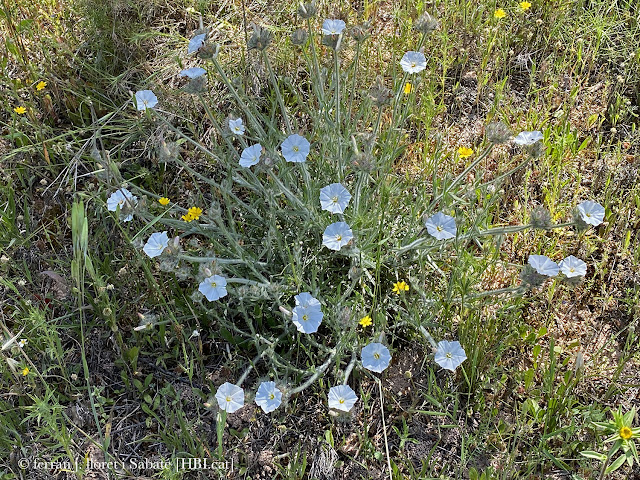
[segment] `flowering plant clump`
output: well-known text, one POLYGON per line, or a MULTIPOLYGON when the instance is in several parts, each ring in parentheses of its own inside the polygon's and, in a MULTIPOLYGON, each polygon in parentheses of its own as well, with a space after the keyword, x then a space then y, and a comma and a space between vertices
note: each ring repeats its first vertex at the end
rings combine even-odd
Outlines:
MULTIPOLYGON (((245 405, 245 389, 265 415, 273 412, 325 375, 334 386, 328 391, 327 407, 350 413, 359 398, 349 379, 354 368, 373 378, 390 374, 396 328, 406 328, 432 348, 431 368, 448 370, 457 381, 469 372, 467 359, 481 356, 464 326, 449 313, 462 304, 468 310, 475 299, 503 295, 521 295, 548 282, 578 281, 588 274, 588 262, 569 255, 558 263, 542 253, 525 256, 517 267, 522 272, 515 285, 495 290, 481 289, 483 270, 469 264, 480 248, 498 258, 503 254, 494 239, 530 228, 550 236, 555 228, 575 227, 583 230, 604 222, 605 208, 591 200, 580 203, 567 224, 554 224, 546 208, 531 206, 528 225, 491 226, 487 212, 501 177, 487 181, 475 172, 497 145, 511 141, 513 128, 495 120, 486 129, 487 136, 448 154, 462 165, 457 175, 438 171, 438 162, 433 161, 433 183, 416 187, 412 200, 393 183, 397 163, 409 142, 407 132, 427 61, 421 41, 391 66, 396 75, 392 83, 380 77, 366 95, 358 95, 359 50, 369 37, 368 24, 347 29, 343 20, 327 19, 314 24, 315 6, 306 4, 298 12, 307 25, 297 26, 294 45, 312 81, 304 85, 279 77, 268 48, 277 33, 255 24, 246 52, 262 64, 273 95, 266 105, 245 92, 242 82, 233 81, 219 55, 221 49, 202 28, 180 47, 181 62, 196 65, 178 72, 191 86, 181 91, 205 113, 206 135, 182 124, 181 116, 154 107, 160 102, 151 89, 135 93, 135 108, 145 114, 132 115, 142 131, 150 123, 155 124, 151 142, 164 168, 189 179, 189 198, 163 197, 168 186, 150 195, 143 182, 138 187, 120 177, 106 207, 136 233, 145 260, 188 290, 188 313, 178 320, 175 331, 195 332, 189 338, 200 342, 206 331, 221 332, 230 351, 256 353, 242 374, 216 388, 217 407, 230 415, 245 405), (205 86, 213 80, 229 101, 218 103, 205 86), (318 53, 322 44, 330 46, 322 58, 318 53), (254 382, 250 378, 272 378, 277 381, 254 382), (458 339, 436 341, 433 336, 458 339)), ((515 156, 522 165, 545 152, 543 133, 524 131, 513 138, 515 156)), ((149 336, 163 323, 158 315, 145 315, 135 330, 149 336)), ((438 22, 426 13, 414 25, 424 37, 438 28, 438 22)), ((561 252, 544 252, 560 260, 561 252)))
POLYGON ((608 422, 594 422, 594 426, 601 432, 606 435, 605 443, 610 443, 611 445, 607 453, 603 454, 595 451, 582 451, 581 454, 588 458, 599 460, 602 464, 601 474, 600 478, 617 470, 627 463, 630 469, 634 464, 640 462, 635 439, 640 438, 640 427, 633 427, 633 422, 636 416, 636 409, 634 407, 624 415, 620 409, 612 412, 613 416, 613 420, 608 422))

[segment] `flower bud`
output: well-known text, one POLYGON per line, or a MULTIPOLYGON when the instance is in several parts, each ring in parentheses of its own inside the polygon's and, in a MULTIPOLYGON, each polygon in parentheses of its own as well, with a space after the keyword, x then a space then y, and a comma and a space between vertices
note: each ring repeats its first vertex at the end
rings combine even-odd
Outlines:
POLYGON ((429 13, 425 12, 417 19, 413 27, 413 29, 417 31, 426 35, 431 33, 439 27, 439 22, 432 16, 429 13))
POLYGON ((302 4, 298 7, 298 13, 302 19, 307 19, 312 18, 317 14, 317 9, 314 1, 302 4))
POLYGON ((291 38, 292 44, 300 46, 305 45, 308 39, 308 33, 306 29, 299 28, 292 33, 291 38))
POLYGON ((537 206, 531 213, 530 218, 530 222, 534 228, 546 230, 551 226, 551 215, 549 211, 545 208, 541 206, 537 206))
POLYGON ((499 121, 488 124, 485 130, 486 136, 491 143, 498 144, 506 143, 512 135, 512 133, 509 127, 501 121, 499 121))
POLYGON ((254 32, 248 41, 247 44, 249 50, 256 49, 262 51, 266 49, 270 44, 274 35, 268 30, 264 27, 254 24, 253 27, 254 32))

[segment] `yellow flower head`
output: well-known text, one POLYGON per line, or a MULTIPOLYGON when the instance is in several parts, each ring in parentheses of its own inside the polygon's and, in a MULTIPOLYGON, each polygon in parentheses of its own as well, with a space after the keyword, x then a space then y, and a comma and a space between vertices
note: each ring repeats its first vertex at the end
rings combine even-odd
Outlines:
POLYGON ((191 216, 193 220, 198 220, 202 213, 203 212, 201 208, 197 207, 190 207, 187 214, 191 216))
POLYGON ((528 10, 533 5, 529 2, 525 1, 519 3, 520 8, 524 11, 528 10))
POLYGON ((161 197, 158 201, 162 206, 165 206, 169 204, 170 202, 169 198, 165 197, 161 197))
POLYGON ((22 371, 22 375, 25 376, 27 376, 29 372, 30 371, 28 367, 25 367, 22 371))
POLYGON ((628 440, 632 438, 633 434, 632 429, 626 426, 623 426, 619 431, 619 433, 620 437, 624 440, 628 440))
POLYGON ((36 86, 36 90, 39 91, 43 90, 47 85, 47 83, 43 81, 40 81, 36 86))
POLYGON ((473 149, 467 147, 461 146, 463 147, 459 147, 458 152, 460 158, 465 158, 470 157, 474 153, 473 149))
POLYGON ((495 18, 501 19, 505 17, 506 17, 506 13, 502 8, 498 8, 500 9, 495 10, 494 15, 495 18))
POLYGON ((372 325, 373 322, 372 321, 371 317, 368 315, 360 319, 359 323, 362 327, 366 327, 372 325))
POLYGON ((407 82, 404 87, 404 94, 408 94, 411 93, 412 89, 412 84, 409 82, 407 82))
POLYGON ((189 212, 181 217, 184 221, 189 222, 193 221, 194 219, 193 217, 189 212))
POLYGON ((393 290, 393 292, 399 295, 402 291, 408 291, 410 286, 403 281, 399 281, 401 282, 394 283, 393 290))
POLYGON ((23 106, 18 106, 20 107, 15 107, 14 110, 16 113, 21 115, 25 113, 26 113, 26 108, 23 106))

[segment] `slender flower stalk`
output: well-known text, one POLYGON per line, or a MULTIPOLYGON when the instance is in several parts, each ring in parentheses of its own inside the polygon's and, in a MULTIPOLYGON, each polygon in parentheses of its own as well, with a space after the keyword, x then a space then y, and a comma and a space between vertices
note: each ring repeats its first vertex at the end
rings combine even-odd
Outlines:
POLYGON ((266 49, 262 51, 262 55, 269 74, 269 77, 275 92, 276 96, 285 124, 287 133, 290 134, 293 132, 292 128, 286 108, 278 85, 277 80, 275 75, 268 54, 267 56, 266 49))

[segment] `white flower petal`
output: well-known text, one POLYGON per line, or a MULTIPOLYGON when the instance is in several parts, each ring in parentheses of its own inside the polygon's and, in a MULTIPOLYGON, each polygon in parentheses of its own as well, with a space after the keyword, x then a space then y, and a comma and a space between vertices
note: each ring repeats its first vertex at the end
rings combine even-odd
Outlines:
POLYGON ((559 267, 557 263, 553 261, 548 257, 543 255, 530 255, 528 259, 528 263, 535 269, 537 273, 543 275, 553 277, 559 274, 559 267))
POLYGON ((605 210, 603 206, 596 202, 588 201, 584 201, 577 206, 578 211, 583 221, 588 224, 593 226, 597 226, 601 224, 604 220, 605 214, 605 210))
POLYGON ((346 245, 354 238, 352 230, 346 222, 336 222, 326 227, 326 228, 323 234, 323 245, 332 250, 338 251, 345 245, 346 245))
POLYGON ((162 232, 157 232, 152 234, 147 241, 143 248, 143 250, 150 258, 154 258, 162 254, 163 250, 168 247, 169 239, 166 231, 162 232))
POLYGON ((562 260, 559 264, 559 268, 565 276, 569 278, 581 276, 585 276, 587 272, 587 264, 583 261, 572 255, 562 260))
POLYGON ((148 108, 152 108, 156 106, 158 102, 156 95, 150 90, 144 90, 136 92, 135 97, 137 110, 142 111, 148 108))
POLYGON ((345 210, 350 202, 351 196, 347 189, 341 183, 334 183, 322 188, 320 192, 320 201, 322 209, 334 213, 344 213, 345 210))
POLYGON ((280 407, 282 400, 282 393, 276 386, 275 382, 262 382, 257 391, 255 399, 257 405, 260 406, 265 413, 269 413, 280 407))
POLYGON ((429 234, 439 240, 443 240, 457 237, 456 236, 457 229, 454 217, 438 212, 426 220, 425 225, 429 234))
POLYGON ((410 51, 405 53, 400 62, 400 64, 403 70, 408 73, 418 73, 426 68, 426 58, 424 54, 420 52, 410 51))
POLYGON ((263 147, 259 144, 255 144, 251 146, 244 149, 241 155, 239 162, 240 166, 247 168, 257 164, 259 162, 263 147))
POLYGON ((328 396, 328 404, 330 408, 347 412, 354 406, 358 399, 354 391, 347 385, 340 385, 330 388, 328 396))
POLYGON ((458 341, 448 342, 450 341, 443 340, 438 343, 434 358, 435 362, 443 368, 453 371, 467 359, 466 353, 458 341))
POLYGON ((210 301, 215 301, 227 295, 227 291, 226 288, 227 282, 225 278, 218 275, 214 275, 204 279, 199 285, 199 291, 210 301))
POLYGON ((391 356, 387 347, 380 343, 370 343, 362 349, 361 356, 363 367, 371 371, 379 373, 387 368, 391 360, 391 356))
POLYGON ((244 406, 244 393, 243 389, 235 385, 226 382, 218 388, 215 397, 220 408, 228 413, 233 413, 235 412, 244 406))
POLYGON ((284 140, 281 146, 282 154, 286 161, 290 162, 299 163, 305 162, 306 158, 310 151, 310 142, 304 137, 297 134, 292 134, 284 140))

